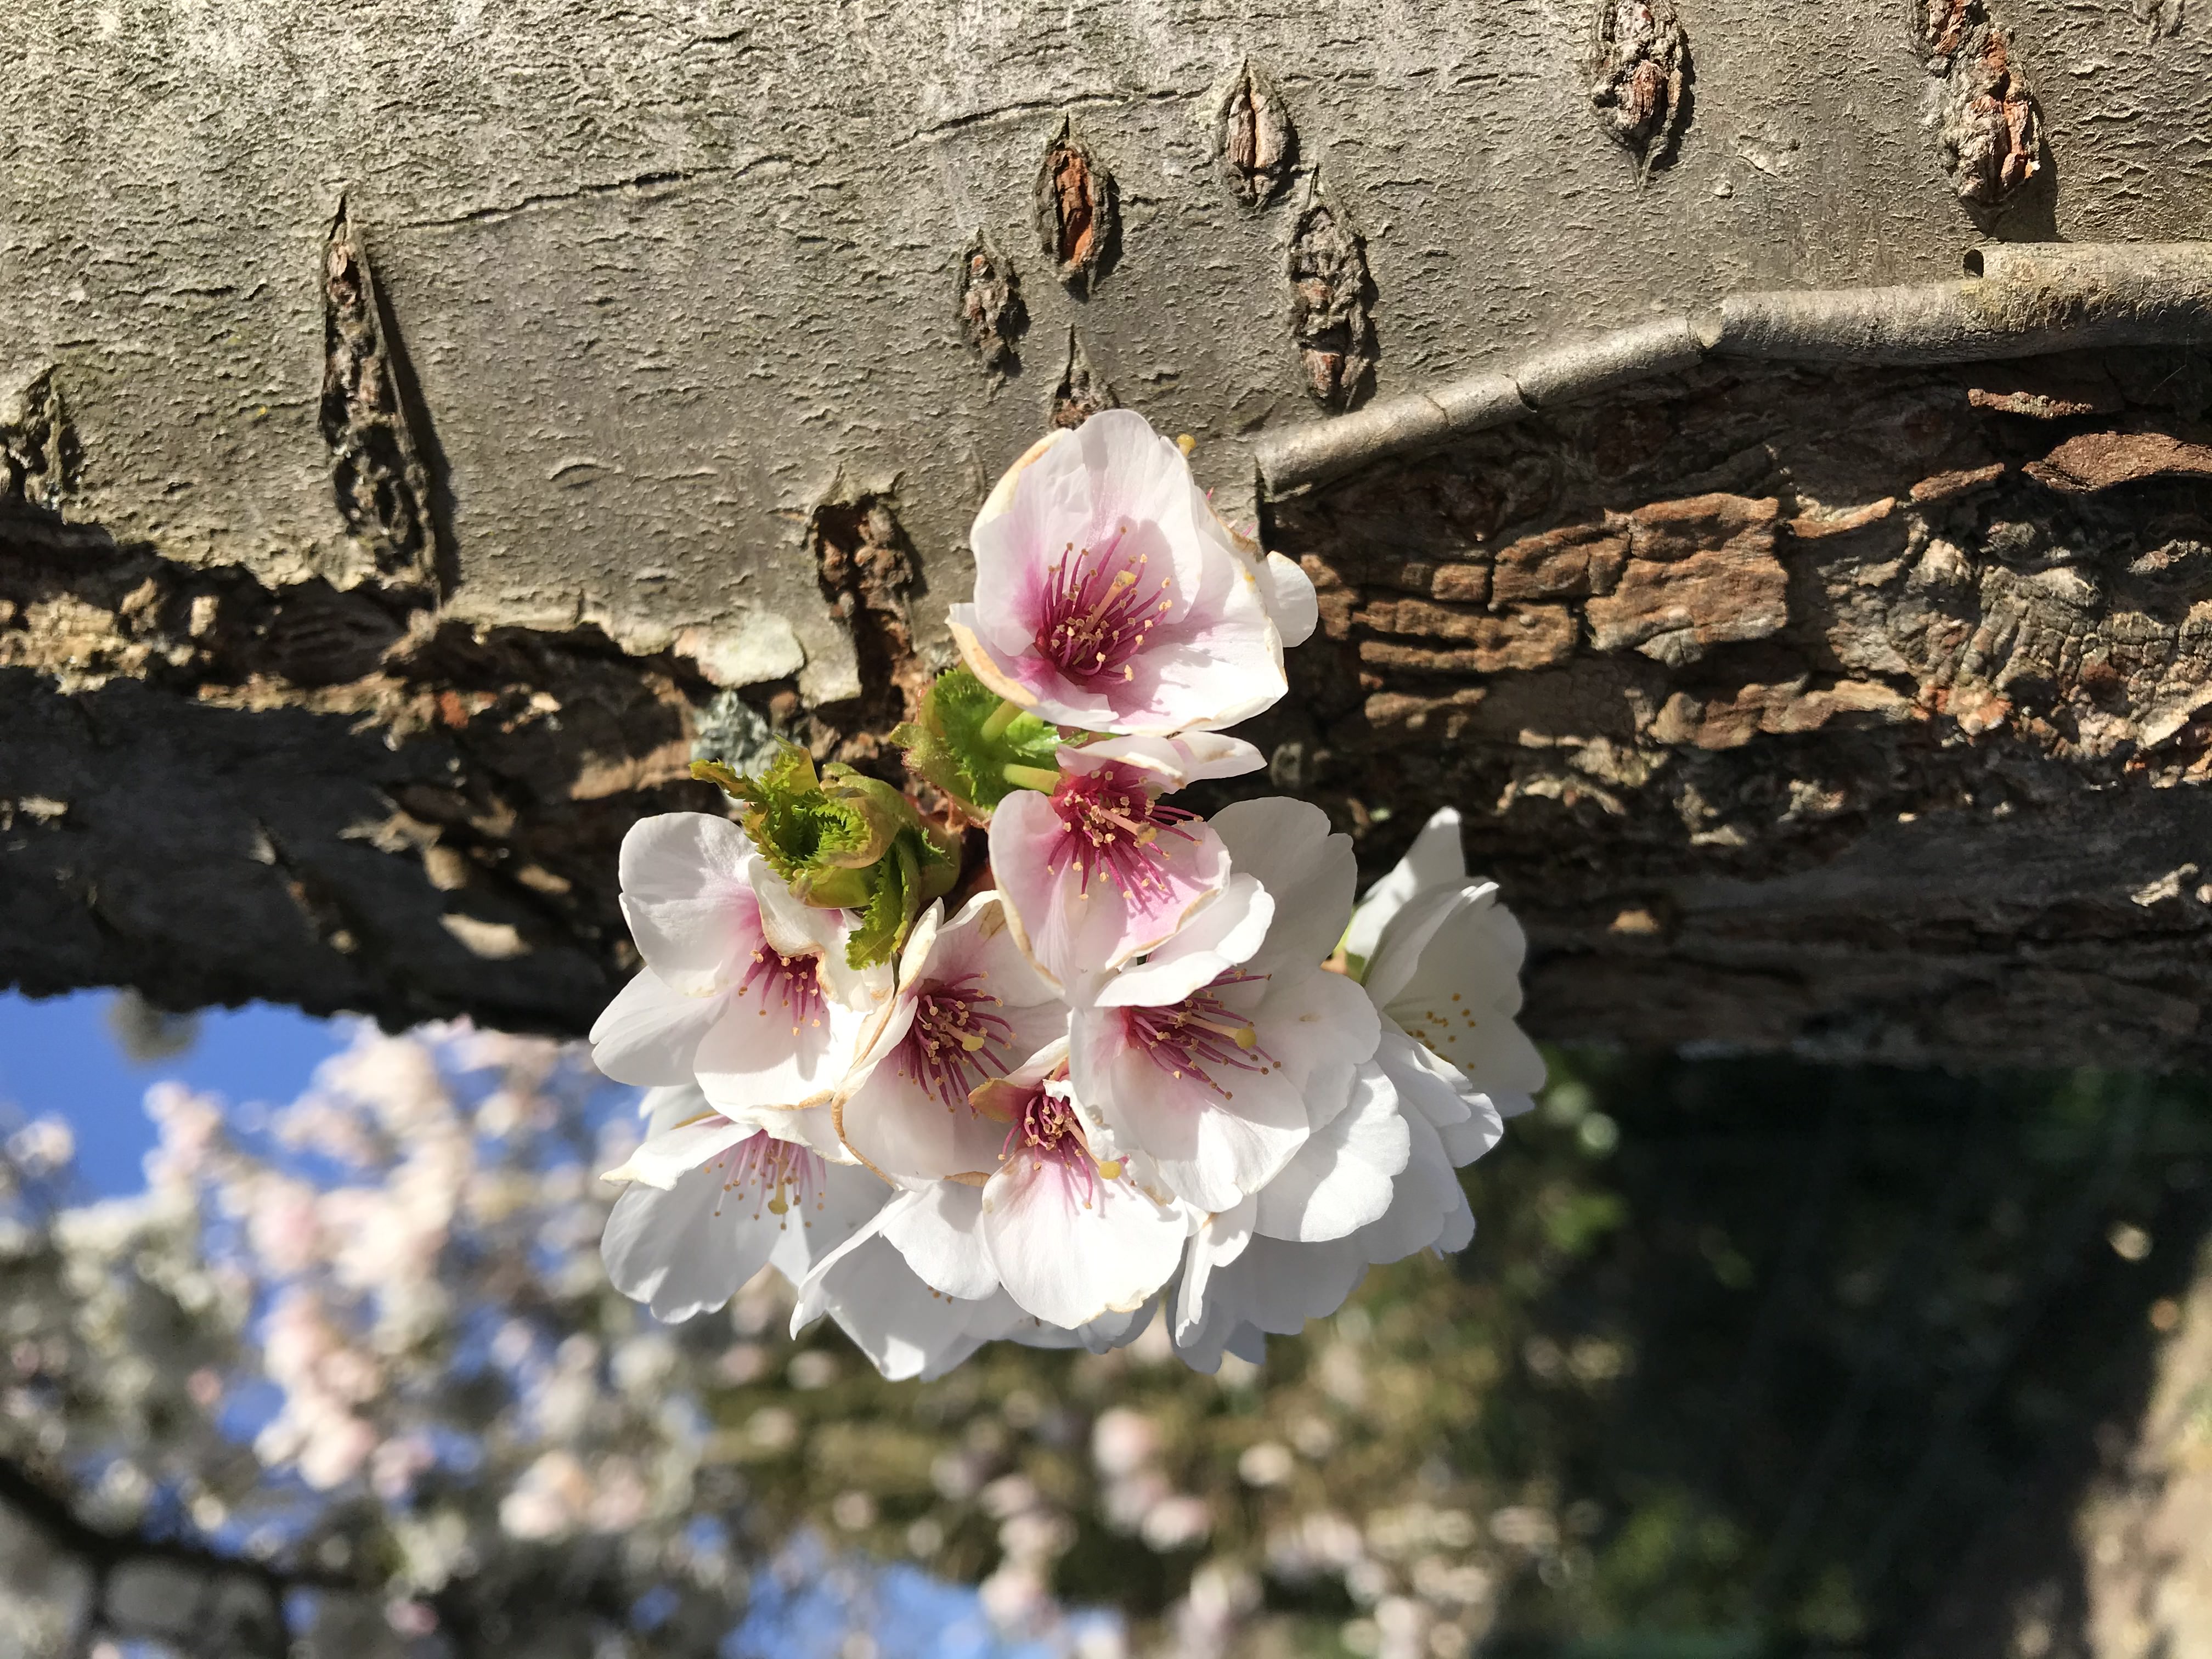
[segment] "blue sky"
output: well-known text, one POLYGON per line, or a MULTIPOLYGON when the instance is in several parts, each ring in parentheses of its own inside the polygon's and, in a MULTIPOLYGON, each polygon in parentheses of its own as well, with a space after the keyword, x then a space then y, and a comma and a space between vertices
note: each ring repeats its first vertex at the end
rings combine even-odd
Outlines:
POLYGON ((189 1051, 137 1066, 125 1055, 104 1018, 115 992, 91 991, 40 1000, 0 992, 0 1122, 52 1114, 66 1119, 76 1135, 78 1175, 91 1195, 136 1191, 143 1185, 141 1159, 155 1138, 142 1106, 146 1088, 158 1079, 173 1077, 232 1102, 287 1103, 300 1093, 319 1061, 346 1044, 348 1025, 264 1003, 202 1013, 198 1041, 189 1051))

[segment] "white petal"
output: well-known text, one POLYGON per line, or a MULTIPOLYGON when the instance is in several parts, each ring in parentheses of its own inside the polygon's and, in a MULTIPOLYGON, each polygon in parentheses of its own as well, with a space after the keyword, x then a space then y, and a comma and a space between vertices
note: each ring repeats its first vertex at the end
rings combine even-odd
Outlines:
POLYGON ((746 867, 753 850, 742 829, 727 819, 694 811, 651 816, 635 823, 624 836, 618 865, 622 908, 644 962, 684 991, 706 990, 726 963, 750 948, 752 911, 746 867))
POLYGON ((1255 1365, 1264 1364, 1266 1334, 1252 1324, 1225 1320, 1208 1322, 1195 1328, 1188 1340, 1178 1336, 1175 1340, 1176 1353, 1191 1370, 1207 1375, 1217 1373, 1225 1354, 1232 1354, 1255 1365))
MULTIPOLYGON (((1457 1123, 1436 1126, 1449 1161, 1456 1167, 1467 1165, 1480 1158, 1497 1144, 1504 1133, 1503 1114, 1489 1095, 1475 1095, 1468 1118, 1457 1123)), ((1509 1099, 1528 1100, 1525 1097, 1504 1097, 1509 1099)))
POLYGON ((1283 1069, 1264 1072, 1223 1067, 1218 1082, 1190 1071, 1178 1078, 1121 1037, 1121 1012, 1103 1009, 1076 1018, 1070 1059, 1085 1062, 1073 1078, 1080 1097, 1104 1118, 1117 1146, 1139 1148, 1152 1158, 1159 1177, 1176 1196, 1205 1212, 1225 1211, 1264 1185, 1291 1159, 1309 1133, 1309 1114, 1303 1090, 1283 1069), (1086 1021, 1113 1028, 1085 1033, 1086 1021))
POLYGON ((595 1066, 615 1081, 640 1085, 672 1085, 690 1082, 700 1043, 728 1007, 727 994, 684 995, 675 990, 650 969, 641 969, 601 1012, 589 1033, 595 1066))
POLYGON ((1210 1216, 1189 1237, 1176 1306, 1174 1340, 1178 1345, 1197 1341, 1206 1314, 1206 1294, 1213 1272, 1237 1260, 1251 1240, 1258 1200, 1249 1198, 1230 1210, 1210 1216))
POLYGON ((1439 1130, 1467 1122, 1480 1096, 1456 1068, 1414 1041, 1386 1016, 1376 1055, 1376 1063, 1382 1066, 1407 1109, 1418 1111, 1439 1130))
MULTIPOLYGON (((1461 1167, 1479 1158, 1502 1138, 1504 1112, 1496 1098, 1474 1087, 1463 1073, 1386 1019, 1377 1056, 1407 1108, 1435 1128, 1451 1164, 1461 1167)), ((1528 1097, 1507 1094, 1498 1097, 1524 1111, 1533 1103, 1528 1097)))
POLYGON ((1003 1334, 1023 1318, 1019 1309, 1001 1295, 977 1303, 952 1302, 927 1286, 872 1223, 817 1262, 800 1285, 791 1328, 793 1335, 828 1312, 884 1376, 891 1381, 940 1375, 974 1352, 985 1341, 1003 1334))
POLYGON ((1290 1164, 1258 1195, 1255 1225, 1262 1235, 1313 1243, 1341 1237, 1381 1218, 1391 1206, 1394 1177, 1406 1167, 1411 1142, 1396 1095, 1378 1066, 1362 1066, 1351 1105, 1307 1140, 1290 1164))
POLYGON ((1267 758, 1253 744, 1219 732, 1195 732, 1173 736, 1125 736, 1110 738, 1079 746, 1065 744, 1059 751, 1059 764, 1063 772, 1090 771, 1111 762, 1133 765, 1158 775, 1155 793, 1169 793, 1197 781, 1242 775, 1265 767, 1267 758))
POLYGON ((1355 1070, 1374 1055, 1381 1034, 1381 1018, 1359 987, 1340 974, 1310 970, 1303 975, 1281 974, 1267 981, 1262 995, 1246 1010, 1258 1037, 1258 1049, 1276 1065, 1279 1074, 1298 1090, 1306 1103, 1310 1127, 1320 1128, 1349 1103, 1355 1070))
POLYGON ((1097 1355, 1127 1346, 1143 1334, 1158 1308, 1158 1298, 1152 1298, 1132 1311, 1109 1314, 1073 1329, 1050 1325, 1027 1316, 1005 1334, 1018 1344, 1040 1349, 1058 1350, 1082 1347, 1097 1355))
POLYGON ((1518 962, 1508 963, 1499 952, 1487 948, 1486 912, 1495 907, 1496 884, 1467 882, 1422 889, 1402 906, 1382 932, 1360 978, 1378 1006, 1387 1007, 1407 994, 1419 994, 1418 985, 1436 986, 1443 977, 1437 964, 1423 969, 1431 948, 1446 932, 1468 932, 1480 943, 1473 951, 1480 964, 1478 983, 1453 982, 1443 989, 1498 994, 1507 985, 1517 986, 1518 962))
POLYGON ((1279 796, 1231 804, 1212 820, 1237 873, 1255 876, 1275 900, 1275 921, 1265 945, 1246 963, 1250 972, 1273 973, 1291 966, 1316 966, 1333 953, 1350 918, 1358 866, 1350 837, 1330 833, 1327 814, 1312 804, 1279 796))
MULTIPOLYGON (((916 919, 899 954, 896 988, 902 992, 927 975, 930 958, 945 921, 943 899, 934 900, 916 919)), ((974 908, 972 901, 968 909, 974 908)))
POLYGON ((769 945, 786 957, 841 953, 846 927, 842 910, 810 906, 798 899, 763 858, 756 854, 748 864, 748 875, 760 907, 761 927, 769 945))
POLYGON ((1285 648, 1296 647, 1310 636, 1318 623, 1318 599, 1312 580, 1300 567, 1280 553, 1268 553, 1261 579, 1265 602, 1285 648))
POLYGON ((1208 1294, 1209 1304, 1218 1304, 1216 1316, 1230 1328, 1246 1324, 1275 1334, 1297 1334, 1309 1319, 1328 1316, 1339 1309, 1364 1274, 1368 1264, 1357 1236, 1318 1244, 1300 1244, 1256 1234, 1237 1260, 1215 1273, 1208 1294))
POLYGON ((1466 878, 1460 814, 1455 808, 1444 807, 1431 817, 1401 862, 1370 888, 1359 904, 1344 943, 1349 954, 1371 960, 1384 927, 1415 892, 1427 887, 1460 885, 1466 878))
POLYGON ((948 1297, 974 1301, 988 1296, 999 1288, 999 1278, 988 1258, 980 1229, 982 1194, 979 1188, 950 1181, 935 1182, 896 1197, 887 1207, 879 1231, 897 1249, 915 1273, 933 1289, 948 1297))
POLYGON ((753 1221, 749 1207, 724 1204, 721 1177, 714 1172, 693 1169, 666 1189, 633 1185, 615 1202, 603 1234, 602 1252, 610 1280, 623 1294, 647 1304, 656 1318, 673 1323, 723 1306, 768 1261, 776 1232, 753 1221))
POLYGON ((1185 921, 1175 934, 1148 957, 1097 984, 1091 1000, 1101 1006, 1164 1006, 1178 1002, 1249 959, 1267 941, 1276 908, 1275 902, 1254 877, 1239 874, 1185 921))
POLYGON ((839 1111, 844 1140, 858 1157, 894 1178, 932 1181, 994 1169, 1007 1126, 986 1117, 963 1101, 949 1108, 892 1065, 884 1063, 847 1097, 839 1111))
POLYGON ((1048 1159, 1017 1153, 983 1190, 981 1226, 986 1249, 1001 1284, 1021 1307, 1046 1322, 1074 1328, 1109 1313, 1134 1311, 1176 1271, 1185 1235, 1184 1218, 1121 1178, 1109 1179, 1048 1159))
POLYGON ((1038 702, 1038 694, 1005 672, 997 658, 1001 650, 1011 655, 1019 653, 1024 642, 1018 639, 1012 647, 998 647, 986 636, 987 625, 982 611, 975 604, 956 603, 947 609, 947 630, 965 665, 981 684, 1002 698, 1026 710, 1038 702))
POLYGON ((1459 1068, 1474 1088, 1529 1094, 1542 1087, 1546 1073, 1541 1056, 1512 1018, 1521 1006, 1517 927, 1507 932, 1486 887, 1455 896, 1449 889, 1417 895, 1385 933, 1375 963, 1402 983, 1392 994, 1370 974, 1369 991, 1407 1033, 1459 1068), (1417 957, 1407 970, 1409 947, 1400 941, 1420 941, 1417 957), (1446 908, 1442 922, 1430 927, 1431 911, 1439 904, 1446 908))
MULTIPOLYGON (((805 1146, 825 1162, 840 1167, 858 1166, 838 1137, 833 1108, 827 1103, 801 1109, 758 1108, 743 1115, 745 1119, 775 1139, 805 1146)), ((871 1176, 879 1188, 884 1184, 879 1176, 871 1176)))
POLYGON ((822 1000, 819 1015, 799 1021, 779 1002, 764 1003, 757 988, 730 1000, 726 1015, 701 1042, 694 1063, 698 1083, 715 1108, 731 1116, 755 1116, 764 1109, 788 1109, 828 1102, 844 1084, 869 1017, 829 998, 822 1000))
POLYGON ((680 1123, 707 1115, 712 1109, 693 1080, 678 1085, 653 1086, 644 1091, 638 1104, 639 1115, 645 1121, 647 1136, 657 1134, 680 1123))
POLYGON ((716 1114, 678 1125, 644 1141, 623 1164, 600 1177, 610 1182, 634 1182, 665 1190, 673 1188, 682 1176, 697 1170, 721 1152, 758 1133, 751 1124, 734 1122, 716 1114))
POLYGON ((769 1261, 795 1286, 804 1281, 817 1264, 873 1218, 894 1195, 893 1189, 873 1174, 856 1165, 823 1164, 813 1170, 814 1189, 803 1203, 792 1205, 781 1218, 769 1261))
POLYGON ((1449 1251, 1462 1248, 1472 1237, 1474 1224, 1462 1190, 1435 1131, 1417 1116, 1407 1120, 1411 1152, 1406 1168, 1397 1179, 1390 1207, 1385 1215, 1352 1237, 1367 1263, 1378 1264, 1399 1260, 1427 1247, 1449 1251))

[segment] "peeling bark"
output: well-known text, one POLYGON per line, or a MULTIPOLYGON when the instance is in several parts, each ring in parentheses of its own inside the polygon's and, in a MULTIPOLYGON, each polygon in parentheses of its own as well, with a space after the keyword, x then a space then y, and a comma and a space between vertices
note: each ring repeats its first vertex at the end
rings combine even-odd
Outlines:
MULTIPOLYGON (((2212 491, 2176 458, 2203 412, 2199 359, 2136 352, 2098 360, 2125 401, 2125 436, 2094 430, 2113 416, 2023 416, 1992 408, 1973 368, 1934 373, 1702 369, 1574 407, 1273 508, 1272 544, 1301 555, 1323 591, 1323 644, 1297 660, 1305 709, 1276 719, 1300 781, 1356 823, 1390 806, 1376 853, 1403 839, 1398 822, 1444 799, 1478 808, 1477 859, 1506 883, 1540 951, 1530 1006, 1542 1027, 1665 1044, 1693 1028, 1701 1041, 1918 1060, 2002 1063, 2104 1054, 2167 1066, 2203 1063, 2212 887, 2196 879, 2212 775, 2212 491)), ((2051 362, 2051 407, 2086 366, 2051 362)), ((2028 364, 2008 370, 2008 393, 2042 397, 2028 364)))

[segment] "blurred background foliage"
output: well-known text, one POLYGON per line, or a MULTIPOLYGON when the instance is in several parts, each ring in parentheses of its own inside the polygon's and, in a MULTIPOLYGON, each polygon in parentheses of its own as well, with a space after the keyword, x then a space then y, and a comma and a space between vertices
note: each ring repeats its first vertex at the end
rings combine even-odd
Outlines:
POLYGON ((1964 1078, 1752 1060, 1694 1060, 1555 1052, 1553 1087, 1494 1153, 1464 1173, 1480 1228, 1467 1253, 1378 1269, 1341 1315, 1270 1346, 1266 1368, 1192 1376, 1152 1340, 1103 1358, 998 1348, 935 1384, 887 1388, 824 1335, 762 1358, 757 1379, 717 1396, 718 1419, 744 1442, 755 1492, 788 1514, 959 1578, 1006 1570, 1011 1516, 1054 1516, 1032 1554, 1053 1591, 1151 1619, 1235 1610, 1255 1651, 1596 1656, 1895 1653, 1967 1620, 1990 1622, 2023 1589, 2081 1606, 2080 1574, 2066 1580, 2076 1500, 2142 1413, 2154 1344, 2173 1324, 2212 1211, 2212 1100, 2201 1085, 2088 1073, 1964 1078))
POLYGON ((2124 1554, 2115 1502, 2154 1504, 2174 1470, 2212 1470, 2212 1381, 2204 1237, 2212 1226, 2212 1091, 2198 1082, 2085 1073, 1963 1078, 1763 1060, 1554 1052, 1551 1088, 1465 1177, 1480 1228, 1465 1254, 1378 1269, 1340 1314, 1212 1377, 1187 1372, 1157 1330, 1106 1356, 994 1346, 937 1382, 886 1384, 828 1324, 788 1338, 788 1289, 764 1274, 724 1313, 664 1333, 603 1285, 594 1244, 608 1195, 584 1176, 634 1135, 628 1102, 554 1044, 459 1032, 360 1039, 302 1100, 263 1125, 228 1121, 204 1097, 157 1096, 165 1134, 146 1199, 72 1209, 52 1128, 15 1130, 0 1275, 13 1372, 0 1412, 0 1500, 59 1497, 97 1544, 46 1533, 60 1570, 14 1572, 16 1629, 150 1638, 155 1651, 217 1652, 202 1630, 136 1626, 65 1571, 71 1549, 248 1563, 306 1654, 681 1653, 871 1656, 947 1652, 1715 1659, 1789 1655, 2138 1658, 2095 1605, 2124 1554), (2142 1425, 2161 1387, 2176 1458, 2146 1462, 2142 1425))

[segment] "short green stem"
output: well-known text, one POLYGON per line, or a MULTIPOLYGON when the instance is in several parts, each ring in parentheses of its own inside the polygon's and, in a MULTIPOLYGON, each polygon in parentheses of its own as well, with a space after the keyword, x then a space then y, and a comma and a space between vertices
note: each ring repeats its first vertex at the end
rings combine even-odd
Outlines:
POLYGON ((979 734, 985 742, 994 742, 1002 737, 1016 719, 1024 711, 1017 704, 1010 700, 1002 699, 996 708, 981 726, 979 734))
POLYGON ((1060 781, 1060 774, 1055 770, 1017 763, 1007 763, 1002 769, 1002 775, 1006 782, 1015 787, 1034 789, 1050 793, 1060 781))

